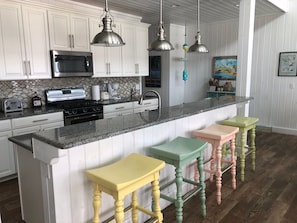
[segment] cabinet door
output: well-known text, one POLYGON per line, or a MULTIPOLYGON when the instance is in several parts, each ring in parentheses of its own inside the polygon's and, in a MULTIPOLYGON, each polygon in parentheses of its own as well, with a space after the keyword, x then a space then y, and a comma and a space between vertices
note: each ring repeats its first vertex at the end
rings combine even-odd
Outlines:
POLYGON ((24 39, 22 29, 22 24, 21 7, 17 5, 3 4, 2 2, 0 5, 0 79, 4 80, 17 79, 26 79, 25 70, 24 72, 25 62, 25 58, 24 39))
POLYGON ((72 48, 72 44, 71 43, 72 39, 70 27, 70 16, 67 14, 54 11, 48 11, 49 24, 49 28, 50 42, 51 49, 64 50, 71 50, 72 48))
POLYGON ((48 11, 50 40, 51 49, 63 50, 84 51, 89 51, 89 24, 88 17, 81 16, 73 14, 69 14, 58 11, 48 11))
POLYGON ((7 131, 5 132, 0 132, 0 156, 0 178, 3 177, 11 175, 16 173, 15 162, 13 148, 13 144, 7 139, 12 136, 12 135, 11 131, 7 131))
POLYGON ((135 50, 135 67, 137 76, 148 76, 149 72, 149 67, 148 63, 149 59, 148 46, 148 27, 137 26, 136 28, 136 32, 135 37, 136 35, 135 45, 136 43, 135 50))
POLYGON ((123 57, 123 76, 148 76, 148 49, 147 51, 148 43, 148 28, 145 26, 141 26, 134 24, 122 24, 122 36, 125 42, 126 40, 126 45, 122 47, 123 57))
POLYGON ((122 28, 123 32, 122 33, 122 37, 126 44, 123 47, 122 45, 123 61, 123 76, 134 76, 136 75, 135 58, 135 42, 136 38, 135 33, 135 26, 131 24, 122 24, 122 28))
POLYGON ((90 51, 89 31, 89 21, 87 17, 85 17, 77 15, 71 15, 71 31, 73 44, 72 42, 72 50, 77 51, 90 51))
POLYGON ((23 7, 23 17, 25 40, 27 64, 28 68, 28 79, 45 78, 51 78, 49 47, 49 37, 48 30, 47 13, 45 9, 43 9, 32 7, 23 7))

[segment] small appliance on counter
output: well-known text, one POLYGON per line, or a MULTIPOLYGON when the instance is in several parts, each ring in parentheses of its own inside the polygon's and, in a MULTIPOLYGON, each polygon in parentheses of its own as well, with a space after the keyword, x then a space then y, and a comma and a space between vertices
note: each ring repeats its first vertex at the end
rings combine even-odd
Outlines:
POLYGON ((41 97, 40 98, 37 94, 37 92, 35 92, 33 97, 32 98, 32 107, 35 108, 40 108, 42 106, 42 102, 41 97))
POLYGON ((108 100, 110 99, 110 95, 108 91, 109 88, 107 87, 109 86, 108 82, 105 81, 101 84, 100 89, 100 96, 101 100, 108 100))
POLYGON ((0 107, 1 111, 3 111, 5 113, 14 112, 23 111, 23 104, 21 100, 16 98, 4 98, 2 99, 1 100, 0 107))

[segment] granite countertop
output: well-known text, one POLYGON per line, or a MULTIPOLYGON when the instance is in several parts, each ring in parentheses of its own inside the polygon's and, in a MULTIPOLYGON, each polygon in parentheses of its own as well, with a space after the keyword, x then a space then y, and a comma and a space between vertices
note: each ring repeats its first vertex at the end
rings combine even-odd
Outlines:
POLYGON ((29 150, 29 151, 33 152, 32 143, 32 137, 33 133, 29 133, 31 134, 28 134, 17 136, 10 137, 9 140, 17 144, 25 149, 29 150))
POLYGON ((40 115, 50 113, 64 111, 61 109, 49 107, 43 107, 39 109, 27 108, 22 110, 24 111, 14 112, 7 113, 1 112, 0 113, 0 120, 12 119, 17 118, 26 117, 36 115, 40 115))
MULTIPOLYGON (((212 110, 234 104, 245 103, 251 100, 253 98, 249 97, 225 96, 224 97, 204 99, 196 102, 183 104, 166 108, 162 108, 161 110, 147 111, 140 113, 133 114, 111 118, 77 124, 40 132, 32 134, 32 137, 47 143, 61 149, 66 149, 80 145, 103 139, 113 136, 126 133, 132 131, 143 128, 181 118, 212 110)), ((14 142, 18 140, 16 138, 14 142)))

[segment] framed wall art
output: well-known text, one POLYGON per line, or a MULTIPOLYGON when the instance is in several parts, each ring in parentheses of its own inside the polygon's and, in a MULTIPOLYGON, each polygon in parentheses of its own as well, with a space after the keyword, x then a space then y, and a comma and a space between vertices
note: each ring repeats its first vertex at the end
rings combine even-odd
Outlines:
POLYGON ((146 76, 145 79, 145 87, 153 87, 160 88, 161 86, 161 56, 149 56, 149 76, 146 76))
POLYGON ((297 52, 280 52, 279 57, 279 61, 278 76, 297 76, 297 52))
POLYGON ((237 70, 237 56, 222 56, 218 57, 213 57, 213 75, 214 79, 225 80, 236 80, 237 70))

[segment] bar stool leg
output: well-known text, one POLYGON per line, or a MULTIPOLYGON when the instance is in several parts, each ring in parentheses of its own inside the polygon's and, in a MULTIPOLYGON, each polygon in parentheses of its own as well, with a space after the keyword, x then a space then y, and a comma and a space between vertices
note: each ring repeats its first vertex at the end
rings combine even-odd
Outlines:
POLYGON ((236 187, 236 166, 235 151, 235 138, 231 139, 230 141, 231 157, 232 165, 231 169, 232 179, 232 186, 235 191, 236 187))
POLYGON ((175 204, 176 210, 176 219, 178 223, 182 223, 183 219, 183 208, 182 191, 182 184, 183 180, 182 173, 182 169, 179 167, 175 169, 176 173, 176 189, 177 187, 176 198, 175 204))
POLYGON ((94 209, 93 223, 98 223, 100 222, 99 215, 99 211, 101 204, 101 191, 99 189, 98 185, 95 183, 93 183, 93 211, 94 209))
POLYGON ((215 147, 216 149, 215 145, 212 144, 212 152, 210 164, 210 171, 211 169, 210 174, 210 182, 213 182, 214 170, 214 166, 216 158, 216 152, 215 147))
POLYGON ((201 155, 197 160, 197 165, 199 173, 199 182, 201 187, 200 194, 201 204, 202 212, 202 216, 205 217, 206 215, 206 207, 205 203, 206 199, 205 192, 205 184, 204 180, 203 165, 203 156, 201 155))
POLYGON ((240 159, 241 175, 241 181, 244 181, 245 177, 245 148, 246 140, 246 136, 245 132, 242 131, 241 134, 241 150, 240 159))
POLYGON ((137 208, 136 208, 138 204, 137 200, 137 196, 135 190, 132 194, 132 221, 133 223, 137 223, 138 221, 138 212, 137 208))
POLYGON ((153 205, 153 210, 158 219, 158 223, 162 223, 163 221, 163 216, 161 212, 160 201, 160 194, 159 179, 155 179, 151 184, 152 188, 153 205))
POLYGON ((115 219, 116 223, 123 223, 124 219, 124 210, 123 206, 124 204, 123 200, 118 198, 119 199, 116 199, 114 203, 115 203, 115 219))
POLYGON ((216 159, 217 163, 216 178, 217 195, 217 203, 220 204, 221 204, 221 194, 222 182, 222 178, 221 163, 222 153, 221 149, 222 149, 221 145, 218 145, 216 150, 217 154, 216 159))
POLYGON ((256 148, 255 144, 256 130, 256 126, 254 126, 251 130, 251 141, 252 157, 252 168, 254 172, 256 167, 255 161, 256 159, 256 148))

